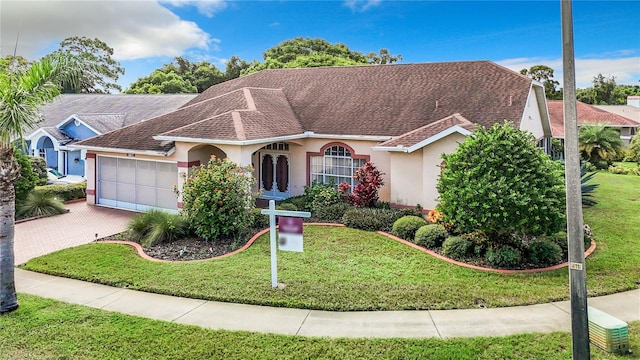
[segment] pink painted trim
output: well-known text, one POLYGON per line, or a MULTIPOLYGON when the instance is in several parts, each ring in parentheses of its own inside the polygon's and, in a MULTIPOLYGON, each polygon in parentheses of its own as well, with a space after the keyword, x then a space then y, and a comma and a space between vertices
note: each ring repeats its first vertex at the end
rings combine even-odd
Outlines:
MULTIPOLYGON (((79 199, 70 200, 65 202, 65 204, 69 204, 82 202, 86 202, 86 198, 77 198, 79 199)), ((94 194, 89 194, 92 195, 94 194)))
POLYGON ((198 160, 189 162, 179 161, 177 164, 178 167, 185 167, 189 168, 194 166, 198 166, 200 165, 200 161, 198 160))
POLYGON ((87 159, 94 159, 96 158, 96 154, 94 153, 87 153, 86 156, 87 159))
MULTIPOLYGON (((533 269, 513 270, 487 268, 460 262, 449 258, 410 242, 387 233, 380 231, 375 232, 379 234, 423 252, 442 260, 455 265, 476 270, 491 272, 495 272, 503 274, 507 274, 530 273, 550 271, 559 269, 568 266, 568 262, 561 263, 550 267, 533 269)), ((592 254, 596 248, 596 244, 593 240, 589 249, 585 251, 585 258, 592 254)))
POLYGON ((86 189, 86 194, 89 195, 94 195, 96 194, 96 190, 94 189, 86 189))

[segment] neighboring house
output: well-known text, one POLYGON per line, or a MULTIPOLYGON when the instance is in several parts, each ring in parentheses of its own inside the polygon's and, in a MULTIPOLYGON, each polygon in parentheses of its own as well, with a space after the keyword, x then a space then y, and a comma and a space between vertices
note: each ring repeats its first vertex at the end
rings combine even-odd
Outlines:
POLYGON ((531 132, 537 140, 549 146, 551 133, 542 85, 522 75, 487 61, 265 70, 213 86, 176 111, 74 144, 74 148, 87 151, 87 203, 142 211, 151 207, 176 210, 182 206, 173 189, 182 190, 182 177, 195 165, 206 164, 211 157, 226 158, 243 165, 251 164, 262 198, 281 199, 303 193, 305 186, 315 182, 339 184, 345 182, 353 184, 352 174, 367 161, 372 161, 384 174, 385 185, 380 192, 380 198, 397 206, 413 206, 419 204, 428 209, 436 205, 438 195, 436 185, 440 170, 441 154, 453 152, 476 125, 489 126, 509 120, 517 127, 531 132))
MULTIPOLYGON (((585 125, 593 125, 598 124, 617 129, 620 131, 620 137, 627 146, 636 133, 637 129, 640 124, 628 118, 603 109, 599 106, 595 106, 587 104, 581 102, 577 102, 577 116, 578 126, 585 125)), ((547 103, 551 124, 553 137, 564 140, 563 100, 548 100, 547 103)))
POLYGON ((172 111, 194 98, 197 94, 161 95, 119 95, 91 94, 64 94, 57 97, 53 102, 43 106, 40 110, 43 121, 37 125, 41 127, 27 131, 25 138, 30 155, 39 156, 45 158, 48 167, 56 169, 64 175, 85 175, 85 151, 69 148, 73 143, 115 130, 134 123, 172 111))
MULTIPOLYGON (((640 96, 627 96, 627 105, 595 105, 596 108, 624 117, 633 121, 640 124, 640 96)), ((621 132, 621 136, 628 136, 626 143, 629 143, 630 140, 635 134, 621 132)))

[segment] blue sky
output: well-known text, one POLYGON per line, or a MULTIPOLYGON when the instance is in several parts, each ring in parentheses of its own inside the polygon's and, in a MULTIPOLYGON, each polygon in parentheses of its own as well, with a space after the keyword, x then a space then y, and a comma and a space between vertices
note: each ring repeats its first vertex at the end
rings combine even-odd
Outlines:
MULTIPOLYGON (((554 68, 556 80, 562 81, 560 1, 394 1, 388 0, 350 1, 255 1, 191 0, 83 1, 21 1, 3 0, 0 10, 2 33, 1 51, 3 55, 12 52, 17 29, 21 28, 18 54, 33 58, 54 50, 62 39, 69 36, 98 37, 114 48, 115 56, 127 70, 119 82, 125 88, 138 77, 147 75, 176 56, 184 56, 194 61, 207 60, 223 69, 225 61, 234 54, 245 60, 261 59, 263 51, 285 40, 299 36, 325 39, 333 43, 342 42, 354 50, 366 52, 387 48, 393 54, 402 54, 404 63, 474 60, 490 60, 518 71, 536 64, 545 64, 554 68)), ((640 85, 640 1, 574 1, 573 8, 577 87, 590 86, 591 79, 599 73, 616 76, 618 84, 640 85)))

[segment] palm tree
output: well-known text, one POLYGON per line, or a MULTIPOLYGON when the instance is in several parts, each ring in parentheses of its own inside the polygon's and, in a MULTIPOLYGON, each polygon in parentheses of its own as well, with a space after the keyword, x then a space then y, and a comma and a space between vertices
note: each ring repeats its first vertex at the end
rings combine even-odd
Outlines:
POLYGON ((81 68, 75 59, 69 56, 61 54, 54 57, 46 58, 32 64, 25 70, 10 66, 2 69, 0 73, 0 253, 0 314, 15 310, 18 306, 14 277, 14 251, 15 197, 14 182, 19 175, 20 168, 15 160, 12 140, 22 139, 24 132, 33 127, 41 120, 39 114, 39 107, 50 101, 60 93, 60 86, 76 81, 81 68))
POLYGON ((623 147, 623 143, 617 130, 603 125, 597 124, 593 125, 581 126, 579 132, 579 149, 584 160, 588 161, 593 165, 601 169, 606 168, 612 163, 615 157, 623 147))

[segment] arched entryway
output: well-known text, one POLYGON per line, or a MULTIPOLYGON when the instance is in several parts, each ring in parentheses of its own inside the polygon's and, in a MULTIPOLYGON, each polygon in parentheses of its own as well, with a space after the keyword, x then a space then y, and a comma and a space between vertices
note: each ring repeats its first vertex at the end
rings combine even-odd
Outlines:
POLYGON ((58 158, 58 154, 54 147, 53 141, 47 136, 42 136, 37 140, 34 156, 39 156, 45 159, 47 167, 59 169, 58 158))
POLYGON ((188 152, 188 161, 190 166, 206 165, 210 159, 214 157, 219 159, 223 159, 227 158, 227 154, 223 151, 217 147, 210 145, 198 145, 191 148, 188 152))

